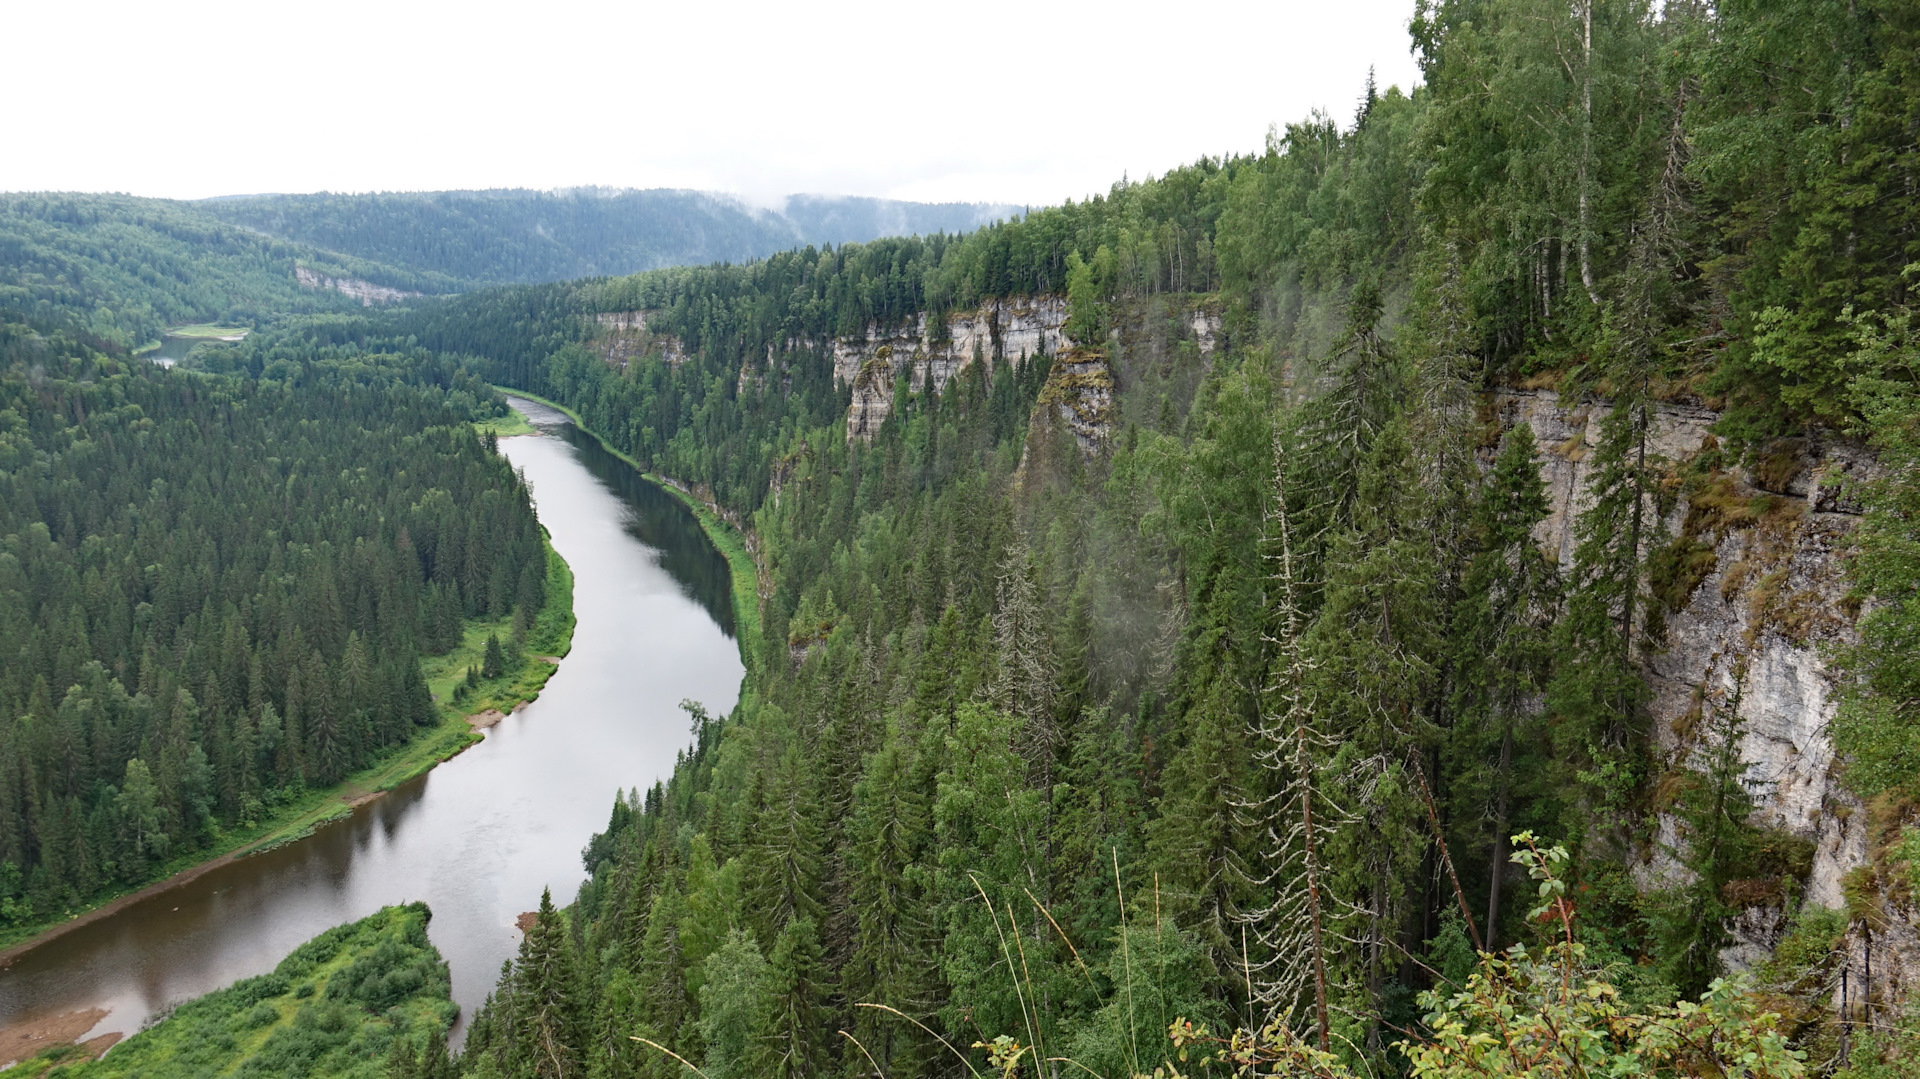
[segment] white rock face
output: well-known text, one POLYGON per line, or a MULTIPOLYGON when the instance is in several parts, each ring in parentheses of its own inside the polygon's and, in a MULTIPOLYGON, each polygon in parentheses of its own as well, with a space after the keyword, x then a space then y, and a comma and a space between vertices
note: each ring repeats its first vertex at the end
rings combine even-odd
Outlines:
MULTIPOLYGON (((1700 541, 1713 544, 1713 565, 1682 608, 1666 616, 1666 646, 1649 664, 1656 769, 1694 761, 1705 729, 1732 711, 1740 723, 1739 755, 1756 802, 1755 824, 1786 831, 1816 846, 1806 900, 1830 908, 1843 907, 1842 877, 1868 861, 1867 815, 1860 801, 1840 783, 1828 728, 1837 706, 1836 682, 1826 650, 1857 638, 1843 601, 1848 585, 1843 560, 1859 509, 1841 489, 1821 488, 1826 476, 1871 474, 1871 457, 1854 443, 1808 442, 1789 449, 1791 466, 1775 470, 1771 492, 1751 472, 1735 471, 1722 495, 1737 503, 1770 495, 1769 510, 1747 527, 1700 531, 1700 541)), ((1552 506, 1536 537, 1566 569, 1572 563, 1577 515, 1591 503, 1589 464, 1608 406, 1598 402, 1563 402, 1551 391, 1509 391, 1497 395, 1504 427, 1527 422, 1541 448, 1541 472, 1552 506)), ((1707 447, 1715 411, 1661 404, 1652 426, 1648 458, 1670 469, 1707 447)), ((1777 908, 1756 906, 1735 920, 1736 941, 1722 956, 1732 969, 1743 969, 1767 957, 1786 925, 1777 908)), ((1900 917, 1890 933, 1875 934, 1876 986, 1887 987, 1920 975, 1920 944, 1907 917, 1900 917)), ((1655 845, 1637 874, 1644 887, 1682 883, 1688 871, 1663 848, 1681 841, 1670 817, 1657 822, 1655 845)), ((1683 496, 1663 524, 1666 537, 1680 534, 1693 507, 1683 496)))
POLYGON ((647 321, 649 313, 645 311, 601 313, 595 316, 599 328, 591 345, 609 363, 624 369, 634 360, 657 351, 669 366, 676 368, 688 358, 684 347, 676 336, 649 330, 647 321))
POLYGON ((421 293, 401 290, 379 285, 356 278, 327 276, 302 266, 295 266, 295 278, 301 286, 315 290, 333 290, 360 301, 365 306, 388 303, 422 295, 421 293))
MULTIPOLYGON (((934 341, 924 312, 910 323, 889 327, 871 324, 863 337, 837 338, 830 345, 836 381, 853 388, 848 427, 848 439, 872 439, 891 410, 895 378, 905 370, 913 390, 940 389, 976 358, 1020 364, 1033 357, 1054 354, 1069 343, 1061 331, 1067 315, 1064 296, 1049 295, 991 301, 975 310, 947 316, 944 341, 934 341)), ((789 347, 814 348, 816 341, 789 342, 789 347)))

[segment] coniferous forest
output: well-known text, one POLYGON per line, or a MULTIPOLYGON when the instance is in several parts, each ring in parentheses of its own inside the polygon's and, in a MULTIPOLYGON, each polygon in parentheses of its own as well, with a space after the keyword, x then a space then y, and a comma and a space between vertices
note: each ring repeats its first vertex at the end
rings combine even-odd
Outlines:
POLYGON ((500 382, 554 397, 643 464, 697 485, 753 525, 767 599, 746 700, 730 718, 693 711, 693 744, 673 778, 620 803, 582 857, 591 879, 570 909, 543 911, 465 1043, 465 1075, 670 1075, 696 1064, 706 1076, 1229 1071, 1483 1074, 1636 1059, 1662 1073, 1783 1075, 1901 1056, 1891 983, 1837 1008, 1842 968, 1860 984, 1860 932, 1887 934, 1916 864, 1900 854, 1911 757, 1909 659, 1911 375, 1920 22, 1903 4, 1576 5, 1481 0, 1422 5, 1412 27, 1426 85, 1366 94, 1353 116, 1316 116, 1273 133, 1263 155, 1209 161, 974 234, 796 251, 751 264, 471 294, 400 316, 396 328, 500 382), (1846 699, 1832 730, 1849 790, 1871 801, 1881 840, 1839 909, 1807 901, 1814 844, 1753 812, 1764 791, 1739 758, 1738 700, 1684 741, 1652 728, 1650 676, 1724 537, 1804 512, 1735 478, 1813 436, 1871 442, 1891 468, 1854 487, 1868 556, 1854 565, 1858 644, 1834 647, 1846 699), (1066 349, 1022 357, 988 345, 937 389, 896 361, 889 415, 871 441, 849 437, 829 343, 927 316, 934 345, 947 319, 998 299, 1064 294, 1066 349), (1498 393, 1542 388, 1593 410, 1585 446, 1543 445, 1499 414, 1498 393), (1553 504, 1539 462, 1577 451, 1591 476, 1562 555, 1539 546, 1553 504), (1683 460, 1661 456, 1654 430, 1675 403, 1713 410, 1714 442, 1683 460), (1736 918, 1765 905, 1783 920, 1763 958, 1726 983, 1736 918), (609 359, 595 314, 645 310, 655 356, 609 359), (1068 432, 1070 397, 1109 390, 1093 449, 1068 432), (1476 1043, 1517 1014, 1526 1033, 1476 1043))
POLYGON ((1421 0, 1410 26, 1423 80, 1272 131, 1262 153, 1212 159, 978 231, 796 249, 751 262, 484 289, 384 310, 285 317, 243 343, 204 348, 181 373, 142 370, 52 323, 8 331, 1 575, 11 740, 1 752, 10 903, 57 906, 404 737, 426 708, 413 656, 446 647, 461 618, 537 607, 545 564, 524 489, 463 422, 497 408, 491 385, 541 395, 750 534, 748 674, 731 713, 688 701, 689 743, 671 775, 621 797, 583 849, 578 896, 541 896, 518 952, 455 1048, 431 1033, 391 1036, 390 1077, 1259 1076, 1916 1075, 1920 859, 1920 383, 1920 8, 1903 1, 1421 0), (1816 807, 1789 820, 1750 691, 1818 715, 1816 807), (1781 689, 1780 657, 1818 666, 1835 706, 1781 689), (1052 302, 1059 336, 1010 347, 1010 321, 1052 302), (950 372, 934 364, 963 326, 983 327, 950 372), (1568 433, 1542 440, 1525 409, 1553 409, 1568 433), (1682 420, 1709 433, 1676 451, 1682 420))
POLYGON ((278 361, 256 379, 167 371, 69 329, 11 321, 0 325, 0 702, 8 721, 0 729, 0 925, 33 923, 120 886, 141 884, 181 854, 212 847, 222 829, 250 828, 309 788, 331 785, 439 719, 417 659, 457 645, 468 619, 514 615, 527 625, 546 599, 547 554, 524 487, 465 421, 491 392, 454 367, 411 356, 361 354, 348 363, 278 361))

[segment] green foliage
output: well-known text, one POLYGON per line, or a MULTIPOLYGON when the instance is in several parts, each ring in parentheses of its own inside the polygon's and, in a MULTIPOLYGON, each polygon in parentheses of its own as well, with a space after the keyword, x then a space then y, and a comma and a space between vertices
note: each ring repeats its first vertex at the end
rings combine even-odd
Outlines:
MULTIPOLYGON (((959 1062, 1011 1071, 1081 1049, 1106 1072, 1187 1067, 1157 1036, 1187 1018, 1274 1028, 1223 1048, 1321 1073, 1395 1067, 1394 1030, 1428 1025, 1415 1071, 1523 1071, 1492 1017, 1520 1021, 1551 1068, 1694 1075, 1729 1053, 1751 1074, 1796 1075, 1763 1011, 1713 975, 1734 901, 1805 872, 1791 851, 1746 827, 1735 702, 1700 723, 1680 761, 1655 756, 1644 669, 1708 568, 1710 532, 1765 516, 1708 475, 1675 542, 1660 532, 1674 492, 1653 436, 1663 397, 1708 394, 1730 406, 1708 474, 1753 444, 1813 423, 1860 421, 1891 466, 1868 499, 1859 581, 1868 604, 1837 736, 1856 788, 1899 795, 1913 773, 1912 445, 1919 445, 1903 265, 1912 261, 1913 14, 1896 3, 1434 0, 1412 22, 1425 79, 1413 94, 1371 88, 1352 123, 1319 114, 1275 132, 1262 154, 1194 165, 971 233, 794 249, 753 262, 490 290, 371 316, 311 318, 196 354, 195 366, 297 389, 345 370, 428 386, 463 420, 499 414, 480 379, 551 397, 631 461, 711 500, 739 529, 749 680, 733 715, 695 714, 690 744, 671 777, 624 798, 582 857, 589 879, 571 913, 546 912, 475 1026, 462 1067, 470 1075, 679 1076, 681 1065, 630 1040, 641 1035, 721 1074, 946 1074, 959 1062), (1059 358, 1013 352, 994 331, 952 377, 895 377, 888 417, 871 439, 848 439, 833 340, 920 326, 940 345, 950 316, 1039 295, 1064 301, 1074 360, 1100 359, 1115 425, 1088 451, 1061 432, 1059 358), (1600 437, 1543 448, 1483 393, 1526 379, 1553 386, 1600 437), (1539 950, 1539 921, 1511 903, 1510 829, 1569 834, 1578 857, 1524 850, 1560 939, 1539 950), (1566 568, 1534 541, 1548 515, 1541 460, 1586 455, 1566 568), (1664 812, 1693 883, 1647 897, 1629 870, 1664 812), (608 359, 601 315, 645 313, 640 349, 608 359), (1316 1049, 1287 1040, 1323 996, 1338 1018, 1316 1049), (1312 889, 1321 932, 1284 933, 1312 889)), ((122 857, 159 858, 223 819, 221 752, 166 739, 110 780, 122 857)), ((505 235, 513 215, 389 201, 414 223, 369 233, 364 202, 283 203, 289 223, 417 253, 432 235, 505 235)), ((451 604, 501 620, 526 589, 492 582, 497 552, 414 627, 422 645, 451 604)), ((219 707, 197 680, 146 689, 151 731, 192 730, 219 707)), ((299 726, 302 771, 341 768, 343 743, 274 696, 273 723, 299 726)), ((350 625, 323 655, 322 681, 385 652, 378 627, 350 625)), ((53 737, 70 680, 22 678, 17 709, 53 737)), ((41 609, 37 663, 59 674, 71 601, 41 609)), ((475 655, 474 683, 511 660, 517 632, 475 655)), ((32 867, 0 876, 0 903, 33 894, 32 867)), ((0 410, 1 453, 27 430, 0 410)), ((68 542, 54 518, 39 549, 68 542)))
POLYGON ((298 266, 328 275, 365 278, 414 291, 446 291, 446 282, 272 238, 221 220, 195 204, 113 195, 69 194, 9 194, 0 200, 0 308, 43 320, 69 320, 91 334, 128 348, 158 341, 164 329, 181 324, 217 321, 230 325, 250 325, 286 313, 343 311, 358 307, 360 302, 334 291, 305 289, 294 277, 298 266))
MULTIPOLYGON (((1915 478, 1920 461, 1920 390, 1916 390, 1920 347, 1920 326, 1914 326, 1911 306, 1880 317, 1860 316, 1852 319, 1853 354, 1863 372, 1853 380, 1853 394, 1862 418, 1860 429, 1879 451, 1882 476, 1856 489, 1868 511, 1857 533, 1859 554, 1851 566, 1857 591, 1874 601, 1859 620, 1860 643, 1842 654, 1841 660, 1850 677, 1833 732, 1835 746, 1845 757, 1848 784, 1867 797, 1893 791, 1910 798, 1920 794, 1920 740, 1916 740, 1915 706, 1920 705, 1920 525, 1920 481, 1915 478)), ((1908 272, 1920 276, 1919 263, 1908 272)))
MULTIPOLYGON (((455 1017, 448 968, 425 934, 430 914, 423 903, 387 908, 360 921, 331 929, 296 949, 271 972, 178 1005, 163 1019, 120 1044, 98 1062, 61 1065, 50 1073, 71 1079, 137 1076, 147 1079, 199 1079, 209 1075, 310 1077, 314 1079, 380 1079, 389 1075, 388 1062, 396 1046, 442 1044, 455 1017)), ((21 1065, 23 1076, 47 1074, 36 1059, 21 1065)))
POLYGON ((752 937, 734 929, 723 945, 706 959, 707 971, 700 993, 702 1007, 699 1030, 706 1047, 705 1072, 714 1079, 726 1079, 753 1074, 751 1063, 759 1058, 760 1042, 767 1032, 771 1018, 773 972, 752 937))

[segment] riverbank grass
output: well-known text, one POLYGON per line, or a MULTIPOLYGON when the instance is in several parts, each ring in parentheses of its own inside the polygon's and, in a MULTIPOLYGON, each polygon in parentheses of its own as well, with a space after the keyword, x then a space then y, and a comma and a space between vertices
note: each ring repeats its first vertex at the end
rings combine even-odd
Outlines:
POLYGON ((247 979, 182 1004, 99 1060, 88 1059, 100 1046, 55 1045, 9 1070, 9 1074, 34 1079, 51 1074, 68 1079, 187 1079, 230 1074, 245 1063, 245 1074, 323 1076, 329 1079, 384 1079, 396 1038, 415 1045, 443 1035, 456 1017, 447 964, 427 937, 428 907, 418 902, 384 909, 360 921, 329 929, 292 952, 269 974, 247 979))
POLYGON ((501 438, 525 435, 537 433, 537 428, 521 413, 510 408, 505 416, 489 418, 472 423, 476 430, 482 433, 491 433, 501 438))
POLYGON ((576 621, 572 608, 573 579, 569 565, 548 545, 547 601, 514 660, 511 619, 468 621, 461 645, 444 655, 422 658, 422 673, 443 714, 443 724, 456 723, 470 736, 461 748, 482 737, 468 724, 468 716, 491 710, 506 712, 537 697, 558 666, 553 662, 568 653, 576 621), (489 637, 495 637, 510 655, 504 673, 462 693, 468 669, 482 667, 489 637))
POLYGON ((656 473, 646 470, 635 459, 611 445, 600 434, 584 423, 578 413, 563 404, 521 389, 494 386, 499 392, 532 400, 556 409, 567 415, 582 430, 593 436, 607 451, 630 466, 644 478, 673 495, 693 512, 710 541, 726 558, 730 567, 736 636, 743 662, 750 670, 754 667, 753 650, 762 637, 758 585, 758 567, 747 547, 744 535, 705 503, 656 473))
POLYGON ((548 576, 546 603, 527 637, 526 661, 483 685, 478 695, 454 704, 453 687, 463 680, 467 666, 481 664, 488 635, 498 635, 504 643, 511 639, 511 619, 468 620, 461 645, 445 655, 422 657, 422 672, 439 707, 439 721, 335 785, 285 793, 272 810, 250 825, 217 830, 208 846, 175 856, 142 885, 104 890, 85 904, 48 919, 0 930, 0 949, 10 949, 110 904, 216 862, 270 850, 312 835, 318 828, 351 815, 354 806, 421 775, 484 738, 466 716, 491 708, 506 711, 537 696, 557 667, 536 657, 563 657, 569 649, 575 621, 572 609, 573 578, 569 566, 547 543, 548 576))

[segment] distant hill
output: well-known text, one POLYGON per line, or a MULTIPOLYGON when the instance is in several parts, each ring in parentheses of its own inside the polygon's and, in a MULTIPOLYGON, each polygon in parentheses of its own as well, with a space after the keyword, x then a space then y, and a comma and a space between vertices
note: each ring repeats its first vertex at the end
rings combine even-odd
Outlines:
POLYGON ((1013 208, 986 204, 923 204, 880 199, 803 195, 789 198, 784 212, 756 209, 724 196, 689 190, 585 188, 554 192, 518 190, 244 196, 207 200, 194 204, 219 219, 293 241, 422 274, 439 274, 471 284, 527 283, 603 275, 619 275, 668 266, 752 259, 804 244, 842 244, 892 235, 966 231, 1009 215, 1013 208))
POLYGON ((73 193, 0 193, 0 308, 81 326, 102 337, 131 347, 155 340, 166 327, 209 320, 246 324, 279 314, 345 309, 410 293, 445 294, 480 286, 626 274, 666 266, 749 260, 807 244, 842 244, 901 234, 966 231, 1013 214, 1014 208, 981 204, 921 204, 879 199, 795 195, 782 211, 756 209, 724 196, 693 191, 584 188, 558 192, 515 190, 369 194, 255 195, 184 201, 73 193))
POLYGON ((359 306, 359 301, 338 291, 304 288, 295 274, 302 267, 330 277, 370 280, 396 290, 427 293, 458 291, 463 282, 326 252, 222 221, 192 203, 114 195, 50 193, 0 195, 0 307, 40 320, 77 325, 108 341, 134 347, 157 339, 164 327, 210 321, 246 324, 277 314, 334 310, 359 306))

